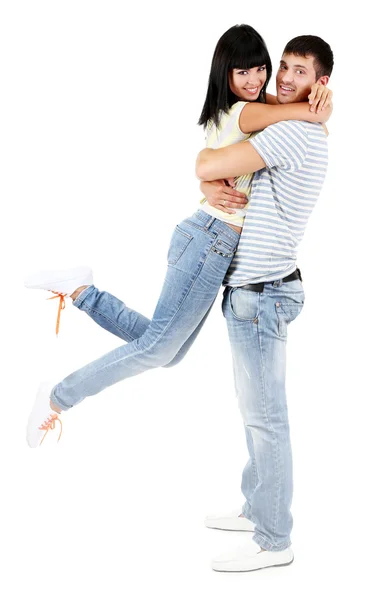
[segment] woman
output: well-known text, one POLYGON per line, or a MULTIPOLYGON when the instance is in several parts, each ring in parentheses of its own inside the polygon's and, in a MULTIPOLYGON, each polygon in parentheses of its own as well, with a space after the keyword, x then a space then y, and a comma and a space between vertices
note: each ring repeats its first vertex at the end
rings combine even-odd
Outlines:
MULTIPOLYGON (((27 287, 53 291, 60 299, 60 309, 66 296, 70 296, 77 307, 86 312, 100 325, 129 343, 116 349, 70 375, 52 389, 47 383, 40 387, 27 427, 27 441, 32 448, 40 445, 49 430, 54 428, 60 412, 120 381, 154 367, 175 365, 185 355, 201 328, 212 306, 230 264, 239 240, 244 214, 230 214, 204 204, 201 209, 177 226, 173 234, 168 254, 168 269, 160 297, 151 321, 125 306, 123 302, 106 292, 101 292, 93 286, 91 268, 84 267, 62 271, 39 272, 25 281, 27 287)), ((206 126, 208 147, 219 147, 247 139, 252 131, 256 131, 280 120, 297 119, 320 121, 324 119, 311 111, 308 103, 281 106, 269 106, 264 103, 266 88, 271 75, 271 63, 266 46, 257 32, 246 24, 230 28, 219 40, 213 57, 206 99, 199 122, 206 126)), ((236 187, 243 193, 248 194, 252 175, 237 178, 236 187)))

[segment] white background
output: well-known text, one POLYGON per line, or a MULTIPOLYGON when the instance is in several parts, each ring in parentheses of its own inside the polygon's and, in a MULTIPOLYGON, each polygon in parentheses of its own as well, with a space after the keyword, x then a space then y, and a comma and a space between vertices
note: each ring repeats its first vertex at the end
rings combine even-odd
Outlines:
POLYGON ((174 598, 322 598, 361 592, 368 598, 380 598, 380 475, 381 438, 380 347, 381 332, 380 237, 380 50, 377 46, 377 17, 370 1, 351 8, 351 3, 224 2, 182 3, 67 0, 22 2, 2 2, 0 21, 2 104, 1 326, 2 368, 0 440, 1 454, 1 599, 174 598), (167 249, 173 226, 196 210, 200 194, 194 174, 194 160, 204 141, 202 129, 196 126, 204 100, 213 49, 222 33, 235 23, 250 23, 263 35, 270 51, 275 72, 285 43, 295 35, 318 34, 331 44, 336 59, 331 83, 336 107, 329 125, 330 166, 324 190, 311 219, 299 256, 307 300, 302 316, 290 327, 288 347, 288 391, 295 474, 293 545, 296 559, 292 567, 245 574, 218 574, 209 569, 210 558, 237 545, 249 535, 205 530, 204 514, 241 507, 240 478, 246 455, 244 434, 233 388, 230 351, 219 300, 187 359, 175 369, 158 370, 124 382, 86 401, 65 415, 61 444, 30 451, 25 442, 25 426, 39 380, 50 379, 54 382, 121 343, 67 303, 58 340, 54 332, 57 305, 46 294, 23 289, 23 275, 39 268, 91 264, 98 288, 107 290, 150 317, 165 274, 167 249))

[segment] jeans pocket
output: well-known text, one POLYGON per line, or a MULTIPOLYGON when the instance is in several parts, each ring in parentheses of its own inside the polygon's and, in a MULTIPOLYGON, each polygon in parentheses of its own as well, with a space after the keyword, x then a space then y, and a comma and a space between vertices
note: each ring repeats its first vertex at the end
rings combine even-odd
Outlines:
POLYGON ((231 245, 223 240, 217 239, 216 241, 211 248, 211 252, 212 251, 221 256, 229 258, 232 258, 236 250, 236 245, 231 245))
POLYGON ((287 326, 294 320, 295 320, 300 313, 304 305, 304 300, 297 300, 292 303, 288 297, 288 302, 284 302, 280 301, 276 302, 275 306, 278 320, 278 332, 280 337, 287 338, 287 326))
POLYGON ((252 321, 257 324, 260 310, 260 298, 258 293, 247 290, 243 290, 239 288, 229 288, 227 300, 230 311, 236 320, 245 321, 252 321))
POLYGON ((167 260, 167 264, 172 266, 177 263, 189 244, 193 238, 192 235, 184 231, 178 226, 176 226, 171 239, 170 246, 168 251, 167 260))

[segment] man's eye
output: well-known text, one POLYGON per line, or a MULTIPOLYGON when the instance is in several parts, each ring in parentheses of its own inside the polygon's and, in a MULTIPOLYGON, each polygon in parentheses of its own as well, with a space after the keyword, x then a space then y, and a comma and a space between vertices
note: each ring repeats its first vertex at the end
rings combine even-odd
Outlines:
POLYGON ((305 74, 305 72, 301 70, 297 70, 297 73, 300 74, 305 74))

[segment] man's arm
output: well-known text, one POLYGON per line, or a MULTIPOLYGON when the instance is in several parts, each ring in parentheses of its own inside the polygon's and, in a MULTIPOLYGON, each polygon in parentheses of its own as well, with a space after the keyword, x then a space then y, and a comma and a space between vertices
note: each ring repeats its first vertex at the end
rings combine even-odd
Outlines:
POLYGON ((265 163, 261 157, 249 141, 245 141, 222 148, 218 149, 212 149, 206 148, 199 153, 196 164, 196 174, 198 178, 204 181, 211 181, 219 179, 225 179, 255 172, 266 167, 265 163))

